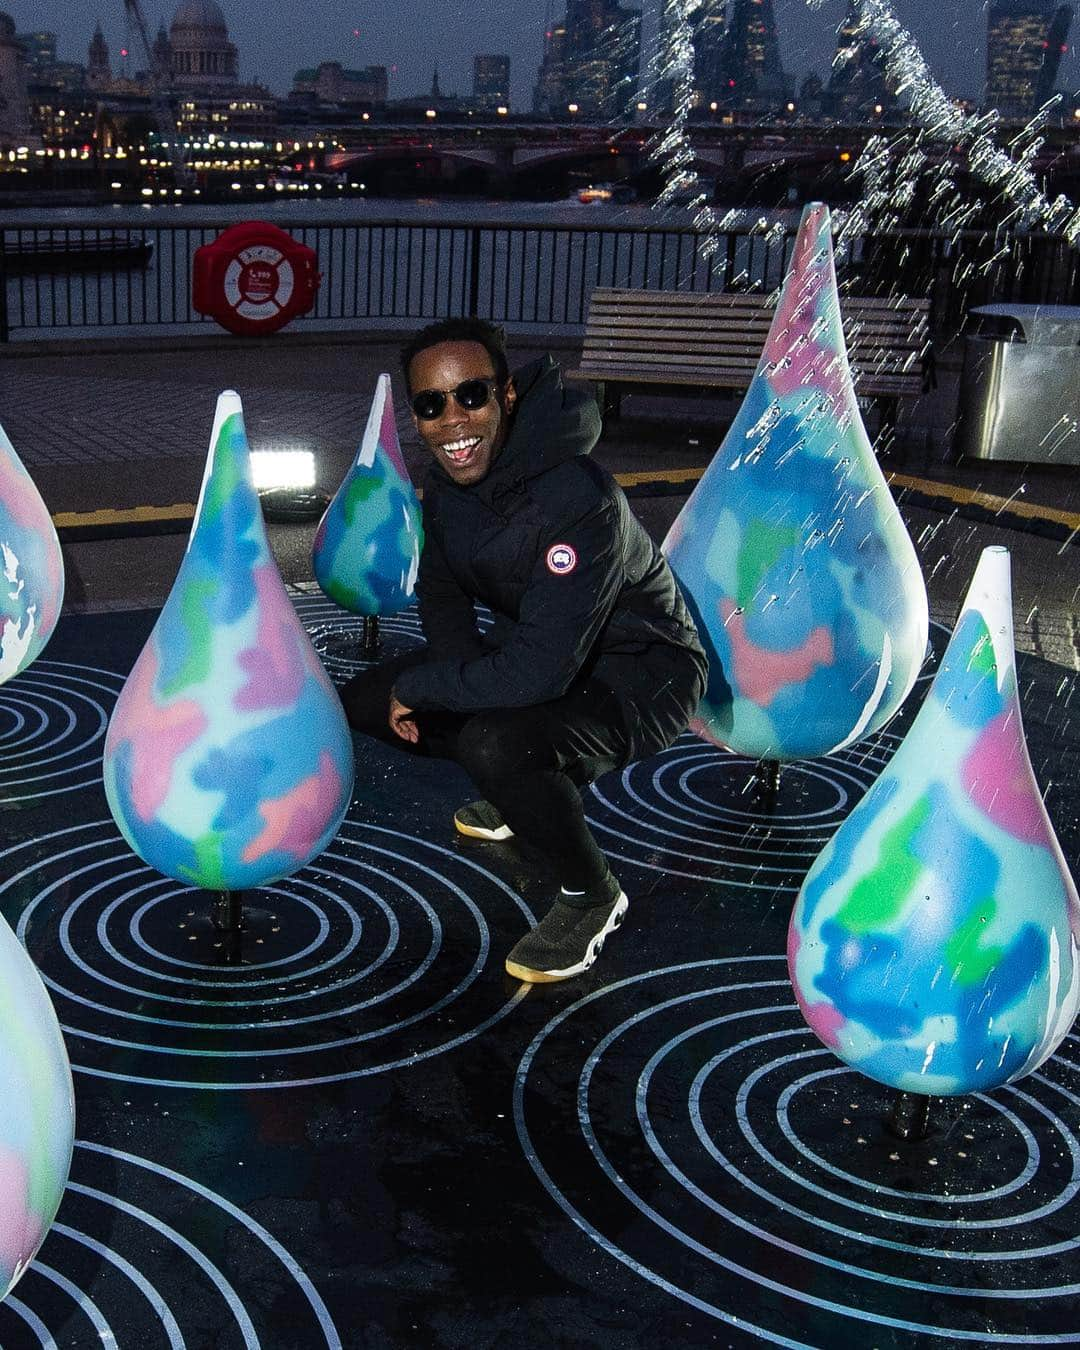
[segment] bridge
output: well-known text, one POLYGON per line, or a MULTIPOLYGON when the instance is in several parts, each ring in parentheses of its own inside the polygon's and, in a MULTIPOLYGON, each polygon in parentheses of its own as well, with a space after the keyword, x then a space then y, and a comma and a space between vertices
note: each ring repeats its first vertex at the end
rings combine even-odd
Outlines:
MULTIPOLYGON (((648 197, 658 189, 661 175, 652 150, 668 128, 660 125, 532 122, 522 120, 476 121, 439 112, 424 122, 384 122, 332 129, 329 134, 337 148, 324 152, 323 167, 377 184, 388 179, 494 196, 524 196, 566 193, 586 180, 628 182, 648 197)), ((724 195, 762 202, 826 182, 835 196, 871 135, 903 136, 898 126, 783 123, 752 125, 705 120, 691 123, 686 132, 697 176, 723 187, 724 195)), ((1048 179, 1051 191, 1071 193, 1080 181, 1080 131, 1071 127, 1047 130, 1044 146, 1033 162, 1034 171, 1048 179)), ((965 160, 951 145, 926 143, 922 147, 930 167, 948 163, 959 181, 968 176, 965 160)))

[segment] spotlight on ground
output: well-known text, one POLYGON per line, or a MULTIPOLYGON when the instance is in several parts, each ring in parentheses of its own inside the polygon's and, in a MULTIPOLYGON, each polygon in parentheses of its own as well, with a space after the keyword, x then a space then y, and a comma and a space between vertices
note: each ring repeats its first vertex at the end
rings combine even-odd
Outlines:
POLYGON ((279 523, 302 522, 318 518, 325 509, 329 497, 317 487, 314 455, 311 451, 290 449, 254 451, 251 456, 254 483, 266 520, 279 523))

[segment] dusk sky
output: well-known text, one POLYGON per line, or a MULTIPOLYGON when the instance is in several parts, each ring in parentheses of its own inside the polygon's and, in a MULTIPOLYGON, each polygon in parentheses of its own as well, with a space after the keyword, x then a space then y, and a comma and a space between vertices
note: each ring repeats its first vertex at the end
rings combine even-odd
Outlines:
MULTIPOLYGON (((242 77, 259 79, 278 94, 287 92, 296 69, 334 59, 346 66, 383 64, 390 68, 391 98, 426 91, 436 61, 443 91, 469 93, 473 55, 481 51, 510 53, 514 108, 528 108, 541 52, 541 37, 548 7, 560 15, 566 0, 390 0, 300 0, 292 5, 246 3, 242 0, 219 0, 240 55, 242 77)), ((983 80, 986 19, 984 0, 893 0, 897 15, 916 37, 939 79, 950 93, 979 96, 983 80)), ((126 28, 123 0, 0 0, 0 8, 14 15, 19 31, 40 27, 58 33, 61 59, 83 60, 96 21, 101 22, 116 69, 120 47, 133 41, 126 28)), ((812 8, 808 0, 773 0, 786 68, 799 82, 810 68, 826 74, 835 43, 835 30, 844 13, 844 0, 826 0, 812 8)), ((143 0, 148 22, 155 32, 160 20, 171 21, 178 0, 143 0)), ((1062 82, 1072 88, 1080 84, 1080 64, 1072 54, 1062 67, 1062 82)), ((1080 29, 1074 27, 1073 38, 1080 41, 1080 29)))

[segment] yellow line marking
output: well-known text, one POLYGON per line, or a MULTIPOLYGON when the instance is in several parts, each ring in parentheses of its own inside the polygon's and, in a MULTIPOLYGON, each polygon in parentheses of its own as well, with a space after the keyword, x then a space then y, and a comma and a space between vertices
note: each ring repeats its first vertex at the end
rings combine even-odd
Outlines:
POLYGON ((121 525, 173 520, 181 521, 194 519, 195 504, 187 503, 178 503, 168 506, 143 506, 121 510, 101 509, 89 512, 62 512, 52 517, 55 528, 121 525))
POLYGON ((1027 518, 1047 520, 1061 524, 1072 530, 1080 529, 1080 513, 1069 512, 1033 503, 1018 500, 1014 497, 1006 498, 961 486, 889 472, 887 476, 890 485, 905 487, 965 504, 974 504, 996 513, 1004 511, 1027 518))
MULTIPOLYGON (((1007 498, 953 484, 888 471, 886 476, 890 486, 915 490, 929 496, 940 497, 962 504, 972 504, 995 513, 1006 512, 1029 519, 1040 519, 1060 524, 1070 530, 1080 530, 1080 514, 1011 498, 1007 498)), ((89 512, 61 512, 52 517, 57 529, 102 526, 116 526, 164 521, 191 521, 196 507, 191 503, 176 503, 168 506, 143 506, 119 510, 101 509, 89 512)), ((652 484, 688 484, 698 482, 705 470, 699 467, 690 467, 628 472, 614 475, 623 488, 652 484)))
POLYGON ((697 481, 705 470, 701 468, 684 468, 649 471, 640 471, 615 474, 616 481, 623 487, 640 485, 654 482, 675 483, 683 483, 697 481))
MULTIPOLYGON (((1070 512, 1020 500, 1015 497, 1007 498, 953 484, 891 472, 885 473, 890 486, 913 489, 929 496, 945 498, 963 504, 972 504, 996 513, 1005 512, 1031 519, 1045 520, 1060 524, 1071 530, 1080 530, 1080 513, 1070 512)), ((656 482, 665 483, 689 483, 699 480, 705 471, 701 468, 633 472, 614 475, 622 487, 635 486, 656 482)))

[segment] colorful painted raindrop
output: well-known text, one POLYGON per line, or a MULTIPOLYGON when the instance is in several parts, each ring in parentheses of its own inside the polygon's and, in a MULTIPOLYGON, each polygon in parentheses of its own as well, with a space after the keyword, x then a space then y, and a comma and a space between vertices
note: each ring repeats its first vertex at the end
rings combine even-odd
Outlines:
POLYGON ((0 917, 0 1300, 6 1296, 23 1274, 45 1236, 60 1204, 69 1171, 74 1137, 74 1100, 69 1062, 55 1013, 38 973, 4 920, 0 917))
POLYGON ((422 541, 421 510, 400 451, 389 374, 379 377, 363 440, 353 465, 327 509, 316 532, 313 553, 314 576, 330 599, 353 612, 370 617, 396 613, 412 603, 422 541))
POLYGON ((48 510, 5 433, 0 426, 0 560, 3 574, 0 580, 0 684, 7 681, 30 665, 44 649, 60 616, 64 591, 64 571, 59 541, 48 510))
POLYGON ((927 595, 918 560, 860 418, 842 331, 827 207, 807 207, 764 352, 743 404, 722 445, 674 523, 663 546, 693 609, 711 659, 712 677, 693 729, 710 741, 754 758, 786 760, 829 753, 879 729, 893 716, 911 690, 925 654, 928 629, 927 595))
POLYGON ((1015 672, 1008 552, 1000 547, 984 550, 955 631, 924 705, 891 762, 815 861, 798 896, 789 931, 789 966, 797 997, 810 1027, 838 1056, 867 1076, 902 1090, 937 1096, 983 1091, 1027 1075, 1052 1054, 1071 1026, 1080 1005, 1080 904, 1031 768, 1023 732, 1015 672))
POLYGON ((353 778, 352 742, 340 703, 296 615, 271 553, 251 475, 249 452, 239 397, 230 390, 219 397, 203 486, 186 555, 164 608, 120 695, 107 732, 104 766, 106 795, 117 824, 134 851, 154 868, 183 882, 212 890, 243 890, 296 872, 324 849, 337 830, 350 800, 353 778))

